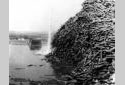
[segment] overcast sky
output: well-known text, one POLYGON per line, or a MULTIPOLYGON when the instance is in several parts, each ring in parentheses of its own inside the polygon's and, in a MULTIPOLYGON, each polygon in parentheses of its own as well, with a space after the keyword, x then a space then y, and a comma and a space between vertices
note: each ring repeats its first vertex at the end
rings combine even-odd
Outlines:
POLYGON ((82 4, 84 0, 9 0, 9 31, 18 31, 22 32, 33 31, 47 31, 51 29, 52 30, 56 30, 67 20, 72 16, 73 16, 78 12, 79 12, 82 7, 81 4, 82 4))

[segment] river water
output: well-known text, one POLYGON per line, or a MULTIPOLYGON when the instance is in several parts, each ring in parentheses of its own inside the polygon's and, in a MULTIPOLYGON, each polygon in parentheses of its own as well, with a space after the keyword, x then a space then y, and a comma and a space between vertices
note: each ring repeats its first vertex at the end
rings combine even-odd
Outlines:
MULTIPOLYGON (((40 55, 36 54, 37 52, 37 50, 34 51, 30 50, 29 46, 27 45, 21 45, 9 44, 9 76, 12 78, 16 78, 29 79, 35 81, 40 81, 48 79, 55 78, 52 67, 51 67, 50 63, 47 62, 43 59, 45 58, 44 55, 40 55)), ((47 47, 45 46, 47 45, 43 46, 44 49, 43 50, 47 47)), ((11 79, 10 82, 12 82, 11 79)))

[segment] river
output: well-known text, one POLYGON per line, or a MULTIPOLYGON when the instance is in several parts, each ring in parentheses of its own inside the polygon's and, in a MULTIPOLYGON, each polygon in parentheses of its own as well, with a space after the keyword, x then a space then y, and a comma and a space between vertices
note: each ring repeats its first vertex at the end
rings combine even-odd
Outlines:
MULTIPOLYGON (((10 78, 16 78, 27 79, 35 81, 40 81, 48 79, 55 78, 53 70, 50 63, 47 62, 43 59, 46 58, 42 55, 35 54, 37 53, 37 50, 34 51, 30 50, 29 46, 27 45, 21 45, 9 44, 9 74, 10 78)), ((42 47, 45 48, 46 48, 46 44, 45 46, 42 47)), ((11 80, 10 80, 10 82, 15 82, 11 80)))

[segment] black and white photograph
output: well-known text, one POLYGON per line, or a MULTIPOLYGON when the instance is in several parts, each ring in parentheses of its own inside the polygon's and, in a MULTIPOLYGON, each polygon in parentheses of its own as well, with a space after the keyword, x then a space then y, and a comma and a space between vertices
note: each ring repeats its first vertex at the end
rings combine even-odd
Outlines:
POLYGON ((9 77, 8 75, 9 81, 9 85, 116 85, 115 82, 115 0, 9 0, 9 77))

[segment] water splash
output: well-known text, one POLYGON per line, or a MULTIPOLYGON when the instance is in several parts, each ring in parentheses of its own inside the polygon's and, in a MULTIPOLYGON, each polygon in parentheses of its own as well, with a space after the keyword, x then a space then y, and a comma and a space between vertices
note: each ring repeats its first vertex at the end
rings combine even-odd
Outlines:
POLYGON ((42 48, 35 54, 45 55, 51 52, 51 31, 49 29, 48 34, 47 44, 42 44, 42 48))
POLYGON ((50 53, 51 49, 51 31, 49 29, 48 36, 47 47, 45 48, 42 54, 45 55, 49 53, 50 53))

